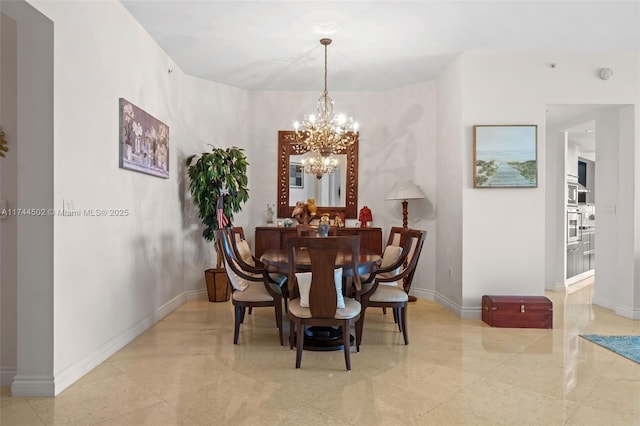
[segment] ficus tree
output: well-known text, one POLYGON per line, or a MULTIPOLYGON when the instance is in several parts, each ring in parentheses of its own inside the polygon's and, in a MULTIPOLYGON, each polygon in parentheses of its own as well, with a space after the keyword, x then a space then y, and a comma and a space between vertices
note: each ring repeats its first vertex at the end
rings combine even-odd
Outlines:
POLYGON ((217 148, 212 146, 212 151, 190 156, 186 160, 187 169, 190 180, 189 189, 195 203, 199 210, 199 217, 205 226, 203 237, 208 241, 213 241, 213 230, 231 226, 233 221, 233 215, 241 211, 243 203, 247 201, 249 197, 247 170, 248 162, 243 149, 235 147, 225 148, 217 148), (217 210, 221 206, 221 211, 217 210))

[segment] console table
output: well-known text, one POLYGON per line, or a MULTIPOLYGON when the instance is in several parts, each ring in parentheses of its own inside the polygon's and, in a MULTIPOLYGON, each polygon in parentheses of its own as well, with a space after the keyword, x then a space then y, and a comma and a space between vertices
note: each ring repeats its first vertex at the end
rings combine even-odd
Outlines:
MULTIPOLYGON (((294 225, 293 227, 255 227, 255 256, 259 258, 263 255, 266 250, 273 249, 282 249, 286 248, 286 238, 298 236, 294 225)), ((374 227, 368 228, 362 228, 346 227, 344 228, 338 228, 337 235, 339 236, 360 235, 361 241, 360 245, 362 249, 367 249, 377 254, 382 255, 382 229, 374 227)))

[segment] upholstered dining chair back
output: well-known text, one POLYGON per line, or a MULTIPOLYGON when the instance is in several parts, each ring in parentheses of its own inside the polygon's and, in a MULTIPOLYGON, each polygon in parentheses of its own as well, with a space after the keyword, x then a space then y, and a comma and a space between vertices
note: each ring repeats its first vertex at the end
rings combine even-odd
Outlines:
POLYGON ((414 229, 408 229, 406 235, 408 242, 407 246, 409 250, 405 263, 404 269, 402 272, 403 277, 402 284, 404 289, 407 294, 409 293, 423 246, 427 235, 427 231, 425 231, 414 229))
POLYGON ((239 241, 246 240, 244 232, 243 227, 239 226, 235 226, 231 228, 233 234, 234 234, 236 242, 237 241, 239 241))
MULTIPOLYGON (((338 299, 344 295, 337 293, 341 291, 342 272, 336 273, 336 263, 340 250, 347 250, 350 254, 351 260, 349 268, 357 271, 360 246, 360 236, 355 236, 333 237, 319 238, 309 237, 291 238, 287 239, 287 250, 290 261, 290 269, 289 278, 290 282, 295 282, 298 286, 297 293, 305 298, 306 289, 300 289, 299 275, 295 276, 299 272, 296 268, 298 256, 302 255, 298 250, 303 249, 309 256, 311 267, 310 275, 311 279, 308 291, 308 302, 312 317, 323 318, 333 318, 336 312, 338 299)), ((357 285, 359 285, 359 277, 356 277, 357 285)))
POLYGON ((398 227, 392 227, 390 230, 387 243, 387 246, 401 246, 404 240, 402 235, 405 235, 408 228, 398 227))
MULTIPOLYGON (((363 291, 368 291, 372 286, 372 281, 376 276, 385 277, 393 276, 399 274, 401 270, 407 266, 408 262, 408 257, 412 250, 411 240, 408 237, 409 228, 399 227, 391 227, 386 246, 383 250, 382 262, 379 269, 375 273, 361 277, 363 284, 363 291)), ((385 282, 384 285, 400 285, 400 283, 392 282, 385 282)), ((386 309, 383 311, 386 313, 386 309)))
POLYGON ((249 245, 245 238, 244 231, 242 227, 236 227, 234 226, 228 230, 228 231, 232 237, 230 240, 231 246, 234 252, 235 257, 242 267, 246 266, 255 267, 256 265, 256 260, 253 256, 249 245))
MULTIPOLYGON (((252 254, 251 248, 245 239, 244 232, 242 227, 232 227, 229 232, 234 238, 229 239, 237 262, 241 268, 245 269, 260 268, 265 268, 262 262, 252 254)), ((268 281, 273 284, 277 284, 280 288, 284 299, 285 307, 285 311, 287 311, 288 305, 287 298, 286 275, 268 272, 268 281)), ((249 309, 249 315, 253 312, 251 306, 249 309)))

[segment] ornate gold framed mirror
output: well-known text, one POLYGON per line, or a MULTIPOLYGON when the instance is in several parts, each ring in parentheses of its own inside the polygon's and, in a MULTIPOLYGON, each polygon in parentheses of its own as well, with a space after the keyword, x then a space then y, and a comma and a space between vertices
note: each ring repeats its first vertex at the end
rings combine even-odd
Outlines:
POLYGON ((294 206, 297 201, 306 202, 308 198, 316 199, 317 217, 328 212, 332 217, 337 213, 344 213, 346 218, 357 219, 358 172, 358 139, 341 153, 336 156, 339 160, 339 165, 335 173, 322 176, 319 180, 314 175, 305 174, 299 164, 299 160, 306 154, 305 148, 295 141, 295 131, 278 131, 278 169, 277 178, 278 196, 277 209, 278 217, 283 218, 291 217, 294 206))

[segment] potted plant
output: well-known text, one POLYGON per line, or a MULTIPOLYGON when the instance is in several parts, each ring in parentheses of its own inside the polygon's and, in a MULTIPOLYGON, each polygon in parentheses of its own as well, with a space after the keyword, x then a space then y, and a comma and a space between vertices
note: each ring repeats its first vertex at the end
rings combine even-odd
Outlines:
MULTIPOLYGON (((186 160, 187 171, 190 179, 189 190, 199 211, 199 217, 205 226, 202 236, 208 241, 213 241, 213 230, 232 226, 233 215, 241 211, 241 207, 249 198, 247 186, 248 182, 247 171, 248 162, 243 149, 235 147, 225 148, 217 148, 212 146, 211 152, 203 152, 199 156, 195 155, 189 156, 186 160)), ((225 271, 221 266, 221 254, 217 253, 216 269, 206 269, 205 274, 208 293, 210 301, 225 301, 229 299, 228 283, 225 271)))

